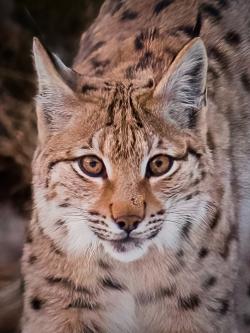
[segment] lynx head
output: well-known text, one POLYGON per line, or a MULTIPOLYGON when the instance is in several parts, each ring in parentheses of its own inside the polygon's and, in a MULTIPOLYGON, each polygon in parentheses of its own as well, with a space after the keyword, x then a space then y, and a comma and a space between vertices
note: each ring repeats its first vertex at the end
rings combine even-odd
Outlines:
POLYGON ((132 261, 144 256, 151 246, 175 249, 181 247, 187 231, 191 228, 197 228, 204 223, 211 201, 207 169, 211 161, 206 144, 206 114, 205 95, 207 64, 206 52, 202 40, 198 38, 193 40, 184 47, 158 83, 146 75, 139 80, 127 81, 104 80, 81 75, 68 68, 55 56, 50 56, 36 38, 34 42, 34 57, 38 78, 39 92, 36 100, 37 106, 39 141, 33 164, 34 180, 34 197, 41 227, 62 248, 69 254, 78 256, 90 251, 104 248, 105 253, 120 261, 132 261))

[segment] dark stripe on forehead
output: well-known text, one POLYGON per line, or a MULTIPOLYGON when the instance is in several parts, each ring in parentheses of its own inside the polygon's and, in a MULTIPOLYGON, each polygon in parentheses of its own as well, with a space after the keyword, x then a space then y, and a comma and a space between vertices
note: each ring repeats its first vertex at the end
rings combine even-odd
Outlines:
POLYGON ((138 112, 135 107, 133 103, 133 101, 130 95, 130 101, 131 111, 132 115, 135 120, 138 127, 142 128, 143 126, 143 125, 138 112))
POLYGON ((114 121, 114 117, 115 113, 114 110, 117 99, 117 95, 118 91, 117 86, 116 88, 110 104, 109 105, 107 109, 108 118, 106 122, 106 126, 110 126, 113 125, 114 121))

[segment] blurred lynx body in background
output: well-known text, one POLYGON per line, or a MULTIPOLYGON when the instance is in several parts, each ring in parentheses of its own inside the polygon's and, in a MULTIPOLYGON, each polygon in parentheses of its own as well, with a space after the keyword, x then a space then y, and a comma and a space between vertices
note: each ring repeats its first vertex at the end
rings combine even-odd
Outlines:
POLYGON ((250 326, 248 249, 249 235, 248 217, 250 181, 248 160, 250 75, 249 70, 249 18, 250 6, 244 1, 185 1, 180 0, 114 1, 105 1, 95 22, 82 36, 79 51, 72 70, 64 65, 57 57, 48 53, 37 39, 34 43, 34 54, 39 90, 36 102, 39 138, 33 164, 34 209, 25 244, 23 257, 24 295, 23 332, 136 332, 237 332, 248 332, 250 326))

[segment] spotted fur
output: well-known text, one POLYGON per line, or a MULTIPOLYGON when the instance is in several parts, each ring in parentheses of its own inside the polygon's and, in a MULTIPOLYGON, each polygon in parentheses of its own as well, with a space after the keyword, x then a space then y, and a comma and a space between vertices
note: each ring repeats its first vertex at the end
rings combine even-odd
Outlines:
MULTIPOLYGON (((250 6, 244 1, 149 0, 139 1, 106 0, 95 23, 82 35, 79 51, 72 69, 66 67, 56 56, 48 54, 38 40, 34 40, 34 57, 38 78, 37 114, 38 118, 39 143, 33 162, 34 211, 23 256, 23 270, 25 281, 24 311, 22 324, 23 333, 40 332, 78 332, 139 333, 236 332, 236 316, 240 333, 248 330, 250 319, 247 307, 243 313, 235 291, 238 271, 245 269, 238 256, 246 251, 248 231, 246 220, 248 216, 249 163, 245 141, 248 136, 249 72, 249 40, 247 36, 250 6), (105 163, 106 173, 102 178, 90 178, 80 170, 77 160, 85 154, 95 154, 105 163), (158 178, 148 175, 148 161, 160 152, 173 157, 173 165, 170 172, 158 178), (136 225, 126 240, 119 219, 124 216, 137 217, 136 225)), ((238 295, 242 295, 244 283, 238 287, 238 295)))

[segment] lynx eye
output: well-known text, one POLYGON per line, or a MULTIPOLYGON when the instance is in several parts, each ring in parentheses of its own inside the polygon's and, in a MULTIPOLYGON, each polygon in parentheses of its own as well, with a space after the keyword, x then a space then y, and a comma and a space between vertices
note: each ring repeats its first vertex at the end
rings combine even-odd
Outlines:
POLYGON ((105 167, 103 163, 97 156, 93 155, 87 155, 82 157, 78 160, 78 164, 81 170, 82 171, 86 174, 91 177, 101 177, 105 175, 105 167))
POLYGON ((169 156, 161 154, 159 154, 150 159, 147 166, 147 172, 148 176, 158 177, 163 175, 168 172, 171 168, 173 164, 173 158, 172 158, 169 156))

